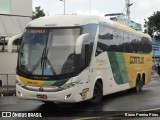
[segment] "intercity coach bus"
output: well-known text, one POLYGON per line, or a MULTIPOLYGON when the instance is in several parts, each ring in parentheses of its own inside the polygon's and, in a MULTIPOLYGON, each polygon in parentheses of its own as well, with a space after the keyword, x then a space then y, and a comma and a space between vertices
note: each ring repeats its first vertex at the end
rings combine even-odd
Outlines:
POLYGON ((149 83, 151 79, 152 53, 152 44, 150 36, 134 30, 128 27, 109 20, 104 17, 79 15, 54 15, 56 16, 42 17, 29 23, 24 31, 21 46, 19 52, 17 67, 16 88, 16 94, 18 98, 25 99, 38 100, 46 102, 64 102, 68 103, 73 102, 78 102, 88 100, 92 103, 96 103, 100 102, 103 96, 109 94, 129 89, 133 89, 139 93, 142 89, 143 85, 149 83))

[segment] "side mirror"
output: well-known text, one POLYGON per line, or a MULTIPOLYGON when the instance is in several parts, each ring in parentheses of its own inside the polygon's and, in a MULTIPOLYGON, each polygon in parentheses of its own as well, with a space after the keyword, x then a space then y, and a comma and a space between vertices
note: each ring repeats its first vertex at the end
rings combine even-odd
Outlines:
POLYGON ((89 33, 85 33, 87 34, 83 34, 78 37, 76 41, 75 50, 75 54, 81 54, 82 46, 83 42, 89 35, 89 33))
POLYGON ((19 38, 23 37, 22 36, 22 34, 17 34, 19 35, 12 36, 8 41, 8 52, 11 53, 12 53, 12 48, 13 42, 19 38))

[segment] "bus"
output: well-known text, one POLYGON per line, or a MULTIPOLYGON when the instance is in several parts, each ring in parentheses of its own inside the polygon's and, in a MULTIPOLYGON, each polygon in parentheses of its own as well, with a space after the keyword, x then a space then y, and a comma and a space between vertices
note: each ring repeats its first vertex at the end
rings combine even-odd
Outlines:
POLYGON ((148 35, 134 30, 128 27, 107 19, 108 18, 91 15, 56 15, 52 16, 44 17, 34 20, 29 23, 24 31, 18 57, 17 67, 16 88, 16 94, 18 98, 23 99, 38 100, 46 103, 51 102, 61 102, 70 103, 84 101, 88 100, 92 103, 97 103, 101 101, 104 95, 106 95, 129 89, 133 89, 139 93, 142 89, 143 85, 147 84, 151 81, 152 58, 152 46, 151 37, 148 35))

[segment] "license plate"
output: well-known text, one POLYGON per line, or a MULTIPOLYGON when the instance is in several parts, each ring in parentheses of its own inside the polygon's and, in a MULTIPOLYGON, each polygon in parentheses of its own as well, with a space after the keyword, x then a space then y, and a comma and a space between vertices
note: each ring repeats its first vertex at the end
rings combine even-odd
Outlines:
POLYGON ((43 99, 47 99, 47 95, 43 95, 37 94, 37 98, 43 99))

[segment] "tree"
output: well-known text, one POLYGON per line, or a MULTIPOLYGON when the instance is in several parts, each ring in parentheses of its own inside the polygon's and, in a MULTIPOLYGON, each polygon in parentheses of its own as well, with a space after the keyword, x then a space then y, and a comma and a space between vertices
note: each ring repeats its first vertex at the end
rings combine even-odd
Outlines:
POLYGON ((42 8, 41 10, 41 6, 37 6, 39 7, 35 7, 35 11, 33 11, 32 20, 33 18, 33 20, 38 18, 41 17, 45 16, 45 14, 43 10, 42 8))
MULTIPOLYGON (((160 33, 160 11, 156 11, 158 12, 154 12, 152 16, 148 17, 148 21, 145 21, 145 25, 143 26, 148 27, 148 31, 149 35, 151 35, 153 38, 153 31, 159 31, 160 33)), ((159 34, 155 37, 159 37, 160 39, 160 34, 159 34)), ((147 32, 147 30, 144 31, 147 32)))

